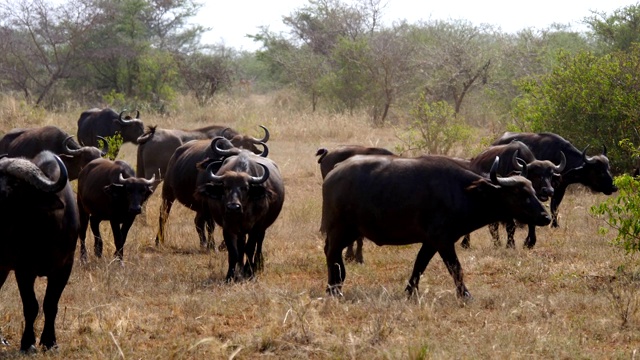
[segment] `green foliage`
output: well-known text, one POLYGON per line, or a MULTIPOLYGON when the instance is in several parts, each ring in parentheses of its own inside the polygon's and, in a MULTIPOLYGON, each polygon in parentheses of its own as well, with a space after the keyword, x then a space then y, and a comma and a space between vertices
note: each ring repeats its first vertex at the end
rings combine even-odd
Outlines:
POLYGON ((402 153, 409 151, 416 151, 421 153, 436 154, 448 154, 454 145, 460 143, 464 143, 470 139, 472 132, 471 128, 464 123, 460 118, 456 116, 454 108, 446 102, 442 101, 430 103, 426 98, 426 96, 423 92, 414 105, 411 115, 414 119, 407 131, 400 135, 400 139, 404 143, 395 150, 402 153))
POLYGON ((596 146, 605 145, 609 150, 608 154, 614 172, 621 173, 630 169, 632 165, 632 159, 629 150, 620 146, 620 141, 637 134, 636 130, 640 124, 637 110, 640 106, 640 47, 635 46, 628 52, 619 52, 601 56, 597 56, 589 52, 581 52, 575 55, 559 53, 558 64, 551 73, 537 80, 532 78, 525 79, 519 82, 523 95, 514 101, 514 115, 523 123, 523 130, 555 132, 566 138, 579 148, 589 145, 596 146))
MULTIPOLYGON (((123 139, 122 135, 117 131, 113 136, 109 136, 105 137, 108 145, 108 151, 106 157, 112 161, 116 159, 120 149, 123 143, 123 139)), ((104 147, 104 143, 102 140, 98 140, 99 147, 102 148, 104 147)))
MULTIPOLYGON (((611 228, 616 229, 618 233, 613 243, 623 249, 628 253, 633 253, 640 252, 640 182, 637 178, 626 174, 615 178, 615 183, 619 189, 617 195, 609 198, 601 204, 593 206, 590 210, 592 214, 602 218, 611 228)), ((600 231, 605 234, 608 229, 603 227, 600 231)))
POLYGON ((585 19, 585 23, 589 25, 593 31, 596 39, 598 41, 605 52, 616 51, 620 50, 627 51, 632 47, 632 44, 640 42, 640 4, 636 3, 616 10, 610 16, 605 13, 596 13, 592 16, 585 19))

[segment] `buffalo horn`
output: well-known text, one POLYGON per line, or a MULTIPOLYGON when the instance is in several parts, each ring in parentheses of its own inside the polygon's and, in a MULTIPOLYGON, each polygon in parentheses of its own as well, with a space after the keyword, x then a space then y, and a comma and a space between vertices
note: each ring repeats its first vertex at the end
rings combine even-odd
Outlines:
POLYGON ((522 166, 518 160, 517 156, 518 154, 518 150, 516 150, 513 155, 512 158, 512 165, 516 171, 522 171, 522 166))
POLYGON ((226 157, 236 155, 238 155, 238 151, 234 146, 230 149, 223 149, 217 146, 218 141, 225 139, 228 143, 228 139, 225 138, 221 136, 218 136, 213 139, 212 139, 210 147, 216 154, 222 157, 226 157))
POLYGON ((607 154, 607 149, 606 145, 603 144, 603 151, 602 155, 606 156, 607 154))
POLYGON ((119 184, 123 184, 125 182, 125 178, 124 178, 122 173, 120 173, 119 176, 118 182, 119 184))
MULTIPOLYGON (((492 182, 493 183, 497 185, 504 186, 508 186, 513 185, 516 181, 516 179, 512 177, 508 178, 498 178, 497 175, 497 171, 499 163, 499 156, 496 156, 496 157, 492 166, 490 170, 490 178, 492 182)), ((527 173, 526 172, 526 164, 523 164, 523 172, 527 173)))
POLYGON ((260 154, 258 155, 261 157, 267 157, 269 153, 269 149, 265 142, 260 142, 257 144, 262 145, 263 149, 263 152, 260 154))
POLYGON ((527 164, 523 159, 519 158, 518 157, 516 161, 521 165, 520 171, 520 175, 526 178, 527 178, 528 175, 527 164))
POLYGON ((212 162, 207 166, 206 170, 205 170, 209 177, 208 182, 221 183, 223 180, 223 176, 219 176, 215 174, 213 170, 215 166, 219 165, 218 162, 212 162))
POLYGON ((264 164, 258 163, 263 169, 263 175, 260 177, 255 177, 251 176, 248 181, 251 184, 260 184, 265 182, 268 178, 270 174, 269 170, 268 169, 264 164))
POLYGON ((560 152, 561 156, 561 161, 559 165, 555 166, 554 171, 557 173, 561 173, 564 169, 566 166, 566 157, 563 151, 560 152))
POLYGON ((136 110, 136 119, 139 119, 140 115, 140 114, 139 110, 136 110))
POLYGON ((129 120, 123 119, 122 115, 127 111, 126 109, 122 111, 119 115, 118 120, 119 122, 125 124, 123 123, 128 123, 132 121, 133 120, 129 120))
POLYGON ((105 156, 109 151, 109 146, 108 141, 104 138, 100 136, 97 136, 97 138, 103 142, 103 147, 101 150, 101 156, 105 156))
POLYGON ((582 153, 583 161, 586 163, 591 164, 595 163, 595 160, 591 158, 586 156, 586 152, 589 146, 588 144, 584 149, 582 153))
POLYGON ((251 139, 257 143, 265 143, 269 140, 270 136, 269 130, 264 126, 263 125, 259 125, 265 132, 265 136, 260 140, 255 138, 251 139))
POLYGON ((63 162, 57 155, 53 155, 56 162, 60 170, 58 179, 54 181, 50 179, 34 164, 26 160, 20 159, 15 159, 9 163, 6 169, 7 173, 28 183, 41 191, 49 193, 55 193, 61 191, 66 185, 68 181, 68 172, 63 162))
POLYGON ((63 142, 63 147, 64 147, 67 154, 72 155, 77 155, 82 151, 79 149, 73 149, 69 148, 68 143, 73 137, 74 136, 68 136, 63 142))
POLYGON ((150 186, 154 184, 155 182, 155 174, 153 174, 151 179, 147 180, 148 179, 144 179, 146 185, 150 186))

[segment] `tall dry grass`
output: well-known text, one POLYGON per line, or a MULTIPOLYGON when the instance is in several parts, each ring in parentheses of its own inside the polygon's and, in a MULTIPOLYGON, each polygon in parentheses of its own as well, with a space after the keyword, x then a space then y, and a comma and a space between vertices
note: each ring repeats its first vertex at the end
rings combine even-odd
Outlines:
MULTIPOLYGON (((279 219, 268 231, 264 246, 266 259, 265 270, 253 281, 225 285, 227 254, 201 252, 193 224, 193 213, 181 206, 175 206, 169 218, 167 242, 161 247, 154 246, 160 197, 159 189, 150 199, 143 214, 136 220, 125 247, 125 267, 111 262, 114 249, 109 227, 103 222, 106 257, 96 260, 91 250, 89 265, 77 263, 61 300, 57 324, 59 349, 33 358, 76 359, 147 359, 294 358, 414 359, 437 358, 640 358, 640 285, 637 256, 626 256, 608 243, 612 236, 597 233, 602 223, 588 215, 588 208, 605 197, 579 189, 567 195, 561 207, 560 229, 539 228, 539 242, 533 250, 521 249, 526 230, 516 232, 518 249, 494 248, 486 228, 472 233, 472 250, 457 249, 474 302, 462 303, 456 299, 454 283, 437 255, 424 273, 418 296, 407 301, 403 292, 419 246, 377 247, 365 241, 365 265, 348 264, 343 299, 325 297, 326 271, 322 235, 318 232, 321 209, 321 177, 314 153, 318 147, 354 143, 394 148, 396 138, 392 128, 370 128, 365 116, 315 115, 294 110, 287 98, 256 96, 244 99, 223 99, 203 109, 182 98, 171 116, 141 115, 146 124, 164 127, 192 128, 208 124, 225 124, 260 137, 259 123, 271 129, 270 156, 279 164, 285 180, 286 201, 279 219)), ((0 348, 0 358, 21 358, 18 349, 23 326, 21 303, 12 274, 0 292, 0 331, 12 345, 0 348)), ((10 98, 2 100, 2 132, 17 126, 56 124, 74 134, 81 107, 57 114, 42 113, 34 120, 10 98)), ((119 156, 135 165, 135 147, 127 143, 119 156)), ((37 280, 37 293, 41 302, 46 279, 37 280)), ((35 324, 39 335, 44 321, 40 316, 35 324)), ((216 242, 222 241, 219 229, 215 230, 216 242)))

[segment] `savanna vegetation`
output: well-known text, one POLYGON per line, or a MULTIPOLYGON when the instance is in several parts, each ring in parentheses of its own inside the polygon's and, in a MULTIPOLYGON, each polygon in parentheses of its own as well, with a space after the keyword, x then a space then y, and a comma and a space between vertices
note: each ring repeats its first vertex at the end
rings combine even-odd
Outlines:
MULTIPOLYGON (((190 23, 200 4, 190 0, 73 0, 52 3, 46 0, 0 1, 0 132, 14 128, 54 124, 75 135, 78 115, 91 106, 138 109, 145 124, 168 128, 193 128, 220 123, 259 137, 258 123, 271 130, 270 155, 279 165, 285 180, 286 198, 283 211, 265 238, 266 269, 253 281, 225 285, 227 254, 200 250, 190 209, 175 205, 169 218, 167 242, 159 248, 154 245, 161 191, 154 193, 128 235, 123 268, 109 256, 76 265, 60 303, 57 325, 59 348, 35 357, 74 359, 97 358, 402 358, 637 358, 640 350, 640 280, 637 181, 628 176, 617 179, 621 192, 608 197, 574 186, 560 207, 560 228, 540 228, 535 249, 521 249, 524 230, 516 232, 517 249, 494 248, 487 229, 476 230, 472 249, 457 251, 474 301, 459 302, 451 277, 437 256, 425 271, 418 296, 407 300, 403 291, 419 246, 377 247, 365 241, 365 265, 348 264, 343 299, 325 296, 326 268, 320 224, 322 180, 314 154, 317 148, 349 143, 384 147, 407 155, 437 153, 471 158, 504 131, 555 131, 591 154, 606 146, 615 174, 631 172, 637 160, 639 113, 639 5, 630 5, 611 14, 595 13, 584 20, 590 30, 582 33, 560 25, 547 29, 526 29, 510 35, 490 25, 464 21, 384 22, 384 4, 378 1, 310 0, 307 5, 282 16, 290 32, 272 33, 266 27, 252 37, 263 46, 256 52, 240 52, 223 45, 203 45, 199 40, 204 28, 190 23)), ((12 345, 0 347, 0 358, 16 358, 24 321, 17 288, 12 274, 0 291, 0 332, 12 345)), ((135 165, 136 147, 125 143, 117 157, 135 165)), ((110 228, 104 223, 105 255, 114 251, 110 228)), ((37 279, 40 302, 46 279, 37 279)), ((223 240, 217 227, 216 242, 223 240)))

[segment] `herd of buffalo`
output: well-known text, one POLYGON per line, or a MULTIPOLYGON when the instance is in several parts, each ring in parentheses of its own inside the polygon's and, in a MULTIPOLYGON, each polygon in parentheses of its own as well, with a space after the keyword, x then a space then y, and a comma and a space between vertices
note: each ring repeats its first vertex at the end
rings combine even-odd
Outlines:
MULTIPOLYGON (((176 200, 195 212, 194 221, 201 247, 211 249, 215 247, 212 235, 215 224, 221 227, 228 258, 227 282, 250 278, 263 268, 262 245, 266 231, 279 215, 285 199, 284 183, 278 167, 268 156, 269 131, 265 126, 263 139, 251 138, 225 126, 210 126, 193 130, 145 128, 137 113, 135 117, 107 109, 92 109, 82 113, 78 121, 77 139, 55 126, 13 129, 0 138, 0 220, 4 235, 0 241, 0 288, 10 272, 14 271, 23 304, 25 323, 20 347, 22 351, 34 350, 36 341, 33 325, 40 308, 33 288, 36 277, 45 275, 48 280, 43 305, 45 321, 39 344, 48 349, 57 345, 54 326, 59 300, 71 273, 78 237, 80 241, 82 263, 88 258, 85 242, 88 225, 94 233, 94 256, 101 257, 103 245, 99 224, 109 220, 113 233, 116 259, 122 260, 127 233, 149 197, 162 182, 162 198, 156 244, 164 243, 166 222, 173 204, 176 200), (109 150, 106 138, 119 133, 124 141, 137 144, 137 162, 135 171, 127 162, 104 159, 109 150), (75 196, 69 182, 78 179, 75 196)), ((529 231, 524 246, 530 248, 536 244, 535 226, 557 225, 557 210, 568 186, 579 182, 594 191, 610 194, 617 190, 613 183, 605 147, 602 154, 590 157, 556 134, 506 133, 482 153, 471 159, 432 155, 411 158, 399 156, 385 149, 350 145, 328 150, 320 147, 317 154, 323 179, 321 231, 327 235, 324 248, 327 264, 329 294, 339 295, 346 275, 342 252, 347 247, 346 259, 363 262, 362 242, 365 237, 379 245, 421 244, 406 291, 410 295, 417 291, 420 277, 436 252, 440 255, 454 280, 459 298, 470 298, 454 245, 462 237, 462 247, 470 247, 469 233, 488 224, 495 243, 499 245, 498 224, 503 222, 508 230, 507 247, 514 247, 515 221, 529 225, 529 231), (549 199, 550 215, 541 203, 549 199)))

